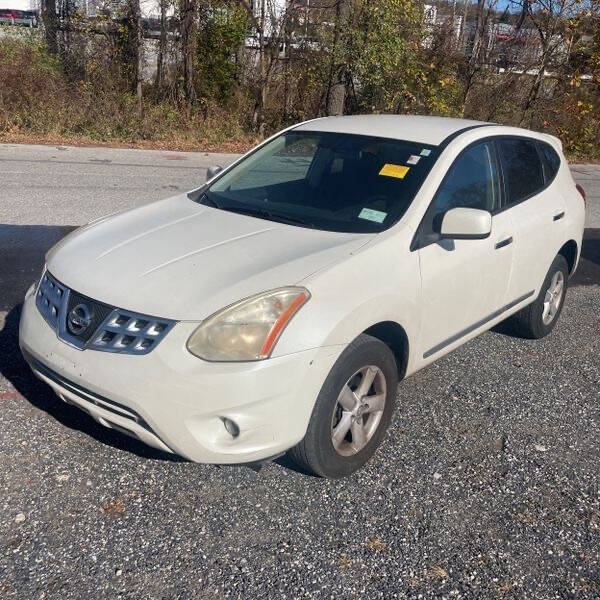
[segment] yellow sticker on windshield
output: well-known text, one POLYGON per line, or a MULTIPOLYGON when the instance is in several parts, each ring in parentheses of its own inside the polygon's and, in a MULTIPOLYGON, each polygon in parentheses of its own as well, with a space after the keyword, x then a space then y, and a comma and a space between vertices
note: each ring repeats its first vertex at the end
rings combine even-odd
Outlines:
POLYGON ((390 164, 388 163, 383 166, 378 175, 403 179, 409 171, 410 167, 405 166, 401 165, 390 164))

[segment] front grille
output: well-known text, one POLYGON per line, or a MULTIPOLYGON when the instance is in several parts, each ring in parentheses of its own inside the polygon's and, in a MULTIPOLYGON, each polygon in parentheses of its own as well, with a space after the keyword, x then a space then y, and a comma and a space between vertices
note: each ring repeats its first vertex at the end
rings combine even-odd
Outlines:
POLYGON ((115 352, 125 352, 133 354, 144 354, 150 351, 166 334, 172 326, 173 322, 137 314, 119 309, 114 309, 98 328, 89 342, 89 347, 93 349, 115 352))
POLYGON ((84 343, 88 341, 102 322, 108 317, 114 308, 104 304, 70 290, 67 306, 67 315, 78 306, 84 305, 89 308, 91 315, 91 324, 81 333, 71 330, 67 320, 67 326, 70 334, 79 339, 84 343))
POLYGON ((36 298, 36 303, 39 310, 42 315, 52 328, 58 330, 59 317, 64 311, 68 297, 67 289, 59 283, 46 272, 42 275, 38 288, 36 298))
POLYGON ((101 303, 70 289, 55 279, 49 272, 45 271, 40 281, 36 294, 36 305, 42 316, 55 331, 60 339, 82 350, 89 349, 108 352, 141 355, 146 354, 155 348, 175 324, 175 321, 140 314, 114 307, 101 303))

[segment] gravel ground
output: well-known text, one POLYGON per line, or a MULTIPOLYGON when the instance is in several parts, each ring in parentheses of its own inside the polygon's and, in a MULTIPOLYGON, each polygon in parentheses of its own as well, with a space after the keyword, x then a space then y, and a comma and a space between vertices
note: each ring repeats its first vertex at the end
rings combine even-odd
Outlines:
MULTIPOLYGON (((561 319, 552 336, 537 342, 518 340, 498 330, 483 335, 399 385, 397 411, 387 438, 374 460, 350 479, 333 482, 305 476, 283 458, 260 469, 193 464, 168 456, 102 427, 76 409, 65 405, 29 373, 17 350, 18 301, 43 259, 43 250, 81 220, 66 215, 96 210, 64 197, 56 220, 35 212, 23 191, 18 202, 8 202, 14 180, 0 190, 0 267, 0 537, 0 598, 304 598, 600 598, 600 477, 598 467, 600 439, 600 169, 581 165, 575 173, 591 191, 583 265, 569 292, 561 319)), ((35 164, 21 161, 36 183, 35 164)))

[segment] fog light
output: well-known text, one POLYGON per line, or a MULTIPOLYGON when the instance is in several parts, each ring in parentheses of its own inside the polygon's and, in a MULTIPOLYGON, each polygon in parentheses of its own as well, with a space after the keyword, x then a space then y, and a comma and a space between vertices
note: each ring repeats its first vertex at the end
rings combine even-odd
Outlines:
POLYGON ((226 430, 233 438, 237 438, 239 435, 240 431, 238 426, 235 422, 230 419, 223 417, 222 420, 224 424, 226 430))

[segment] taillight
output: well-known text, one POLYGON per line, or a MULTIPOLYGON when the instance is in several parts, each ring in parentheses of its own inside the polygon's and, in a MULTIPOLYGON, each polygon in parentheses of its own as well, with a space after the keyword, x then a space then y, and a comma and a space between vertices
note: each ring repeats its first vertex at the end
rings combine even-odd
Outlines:
POLYGON ((584 202, 584 205, 586 205, 586 193, 584 189, 580 184, 576 184, 576 188, 581 195, 584 202))

